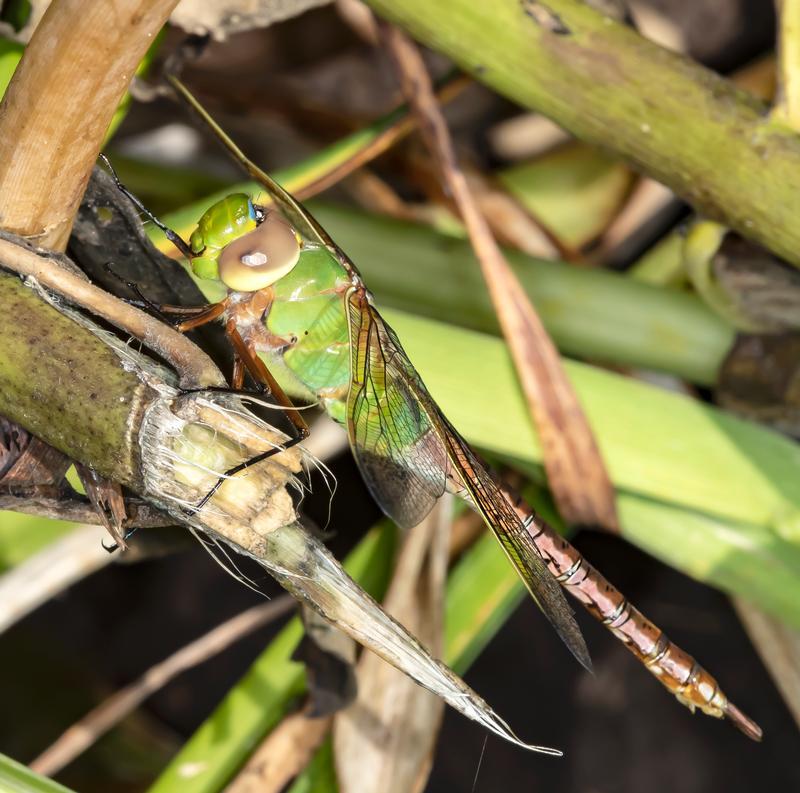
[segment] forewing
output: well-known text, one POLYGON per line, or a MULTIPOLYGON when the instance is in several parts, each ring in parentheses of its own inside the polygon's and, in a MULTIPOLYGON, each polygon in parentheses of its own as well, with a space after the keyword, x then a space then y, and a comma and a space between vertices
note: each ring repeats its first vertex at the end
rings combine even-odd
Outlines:
POLYGON ((364 290, 356 289, 347 298, 351 346, 351 380, 347 409, 349 437, 354 456, 369 490, 385 512, 401 527, 414 526, 422 520, 445 490, 448 457, 440 431, 416 396, 412 376, 416 376, 394 334, 369 303, 364 290))
POLYGON ((482 462, 443 415, 428 392, 392 330, 369 303, 365 293, 357 288, 348 297, 348 306, 353 367, 348 409, 351 446, 363 476, 372 494, 387 513, 401 525, 413 525, 424 517, 444 490, 449 472, 450 480, 459 485, 490 527, 534 599, 572 653, 587 668, 592 668, 589 654, 577 623, 560 586, 548 569, 525 525, 482 462))
POLYGON ((442 416, 449 456, 467 494, 495 535, 535 601, 573 655, 590 672, 592 667, 589 653, 577 622, 560 586, 548 569, 525 525, 482 462, 444 417, 442 416))

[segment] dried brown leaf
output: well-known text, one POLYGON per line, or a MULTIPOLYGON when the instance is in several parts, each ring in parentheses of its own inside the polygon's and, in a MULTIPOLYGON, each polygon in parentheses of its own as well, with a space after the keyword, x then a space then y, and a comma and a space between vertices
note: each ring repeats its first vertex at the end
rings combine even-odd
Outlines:
POLYGON ((29 433, 18 425, 0 416, 0 494, 18 492, 22 488, 46 488, 57 489, 70 465, 70 461, 65 455, 29 433))
POLYGON ((716 401, 724 408, 737 415, 765 424, 794 437, 800 437, 800 335, 796 331, 773 334, 751 334, 739 335, 727 355, 719 371, 715 394, 716 401))
POLYGON ((449 131, 433 92, 430 78, 418 50, 411 40, 398 28, 382 23, 383 38, 396 63, 406 97, 418 115, 420 129, 428 147, 440 164, 444 181, 458 208, 467 228, 528 402, 529 409, 541 436, 548 479, 560 512, 571 523, 603 526, 610 530, 618 530, 614 492, 589 425, 562 367, 558 353, 530 302, 492 235, 471 194, 463 173, 459 168, 449 131))
POLYGON ((303 712, 288 715, 266 738, 232 782, 225 789, 225 793, 280 793, 291 780, 307 765, 314 751, 322 742, 329 730, 332 720, 330 716, 314 718, 303 712))
MULTIPOLYGON (((443 702, 371 653, 366 653, 357 667, 358 697, 351 707, 337 715, 334 720, 334 754, 340 793, 414 793, 423 789, 429 773, 435 744, 443 713, 443 702)), ((445 586, 452 507, 452 499, 448 496, 441 500, 425 520, 410 532, 401 551, 391 584, 384 602, 385 609, 414 634, 436 655, 441 654, 445 586)))

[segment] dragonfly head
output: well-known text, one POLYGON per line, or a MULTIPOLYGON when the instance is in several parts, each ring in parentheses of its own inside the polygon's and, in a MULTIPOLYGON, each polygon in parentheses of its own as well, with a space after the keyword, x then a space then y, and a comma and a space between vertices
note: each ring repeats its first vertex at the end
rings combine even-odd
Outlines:
POLYGON ((199 278, 220 280, 231 290, 251 292, 266 288, 290 271, 299 258, 300 244, 298 236, 280 214, 257 205, 244 193, 229 195, 215 204, 204 213, 189 240, 194 256, 190 262, 194 271, 199 278))
POLYGON ((268 287, 290 272, 298 261, 300 253, 300 242, 296 233, 284 218, 276 211, 266 212, 256 206, 255 211, 261 213, 261 219, 256 228, 231 242, 221 250, 218 261, 219 279, 227 286, 234 291, 254 292, 268 287))

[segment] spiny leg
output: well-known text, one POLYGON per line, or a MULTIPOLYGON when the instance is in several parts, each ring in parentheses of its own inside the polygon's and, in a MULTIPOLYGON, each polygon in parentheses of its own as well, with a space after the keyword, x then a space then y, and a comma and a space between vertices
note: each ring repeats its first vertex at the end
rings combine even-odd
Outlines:
MULTIPOLYGON (((107 262, 104 267, 106 271, 138 296, 139 300, 120 298, 125 302, 138 308, 148 310, 155 316, 167 324, 176 326, 175 316, 180 316, 196 318, 216 308, 219 304, 205 304, 198 306, 183 306, 168 304, 159 304, 149 299, 135 281, 130 281, 115 271, 112 266, 113 262, 107 262)), ((227 302, 222 300, 223 308, 208 320, 216 318, 222 311, 227 302)), ((179 331, 185 330, 178 326, 179 331)), ((201 321, 198 325, 205 324, 201 321)))
POLYGON ((153 222, 188 260, 194 258, 195 254, 188 243, 182 239, 179 234, 167 226, 148 209, 142 203, 120 180, 115 170, 106 155, 101 152, 100 157, 109 170, 117 188, 142 212, 153 222))
POLYGON ((226 298, 216 303, 197 306, 184 306, 156 303, 148 299, 136 282, 129 281, 114 271, 109 261, 106 265, 106 270, 139 296, 141 302, 131 300, 125 301, 139 308, 145 308, 167 324, 171 325, 180 332, 186 332, 215 320, 223 314, 228 305, 228 299, 226 298), (188 317, 177 322, 173 317, 188 317))
POLYGON ((229 319, 226 325, 226 332, 234 348, 235 355, 234 370, 234 380, 239 379, 243 380, 244 370, 274 398, 294 428, 296 434, 283 444, 263 452, 224 472, 211 489, 192 510, 192 514, 203 508, 227 479, 254 465, 290 448, 308 437, 309 428, 295 407, 251 346, 246 343, 236 328, 235 320, 229 319))
POLYGON ((180 332, 186 332, 211 322, 217 319, 224 313, 228 306, 228 298, 226 298, 217 303, 208 305, 204 307, 192 317, 179 323, 173 327, 180 332))
POLYGON ((242 391, 244 384, 244 378, 246 369, 242 360, 237 354, 234 354, 233 370, 232 374, 231 383, 232 388, 237 391, 242 391))
POLYGON ((293 404, 270 372, 263 360, 258 356, 253 345, 246 343, 236 328, 235 320, 231 318, 226 324, 226 332, 234 347, 234 351, 255 381, 264 386, 283 410, 300 437, 294 440, 295 444, 309 435, 309 429, 305 421, 298 412, 298 408, 293 404))
POLYGON ((94 507, 103 525, 113 540, 111 545, 102 544, 103 548, 110 553, 118 549, 127 550, 128 545, 126 541, 130 533, 123 528, 128 518, 124 497, 120 485, 101 476, 95 471, 87 466, 76 462, 75 469, 90 501, 94 507))

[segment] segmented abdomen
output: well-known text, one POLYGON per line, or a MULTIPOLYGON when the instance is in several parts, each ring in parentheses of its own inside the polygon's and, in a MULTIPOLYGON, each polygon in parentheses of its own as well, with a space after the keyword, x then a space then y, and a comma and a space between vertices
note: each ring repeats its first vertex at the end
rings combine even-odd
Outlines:
POLYGON ((715 679, 694 658, 668 639, 666 635, 640 612, 583 557, 579 551, 534 513, 532 509, 516 495, 504 488, 505 494, 526 526, 536 547, 561 585, 582 603, 587 610, 613 633, 679 701, 693 711, 698 708, 707 714, 718 718, 727 717, 750 738, 761 740, 761 728, 728 700, 715 679))

